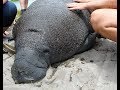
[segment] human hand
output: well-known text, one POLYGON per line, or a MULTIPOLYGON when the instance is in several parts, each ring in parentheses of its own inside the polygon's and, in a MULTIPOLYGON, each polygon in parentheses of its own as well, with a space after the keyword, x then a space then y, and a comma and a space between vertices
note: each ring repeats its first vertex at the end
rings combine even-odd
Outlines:
POLYGON ((3 4, 4 4, 9 0, 3 0, 3 4))
POLYGON ((69 10, 77 10, 78 9, 83 10, 81 9, 86 9, 87 5, 86 3, 68 3, 67 6, 69 10))
POLYGON ((67 6, 69 9, 70 10, 74 10, 81 9, 79 10, 85 9, 89 9, 93 10, 103 8, 116 8, 117 6, 117 0, 72 0, 75 2, 71 3, 68 3, 67 6))
POLYGON ((88 5, 86 4, 89 2, 94 1, 92 0, 73 0, 74 2, 75 3, 71 3, 67 4, 67 6, 69 9, 70 10, 82 9, 86 9, 88 5))
POLYGON ((75 2, 82 3, 86 3, 94 0, 72 0, 75 2))

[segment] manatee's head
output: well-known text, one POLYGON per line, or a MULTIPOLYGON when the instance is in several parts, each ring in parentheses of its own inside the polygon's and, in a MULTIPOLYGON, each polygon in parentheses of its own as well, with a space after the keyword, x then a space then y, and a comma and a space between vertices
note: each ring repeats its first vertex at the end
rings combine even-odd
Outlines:
POLYGON ((44 53, 41 53, 43 54, 36 52, 38 51, 32 50, 29 49, 29 48, 26 48, 19 50, 16 54, 15 60, 13 65, 11 69, 12 77, 16 84, 19 83, 19 84, 22 83, 29 83, 38 81, 45 77, 46 73, 47 70, 49 65, 46 61, 47 59, 48 61, 47 54, 49 52, 45 51, 46 55, 46 57, 44 53))

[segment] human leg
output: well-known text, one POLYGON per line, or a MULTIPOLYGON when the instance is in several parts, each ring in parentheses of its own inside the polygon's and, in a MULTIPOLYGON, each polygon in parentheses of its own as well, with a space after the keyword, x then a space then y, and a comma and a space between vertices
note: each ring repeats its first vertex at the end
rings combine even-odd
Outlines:
MULTIPOLYGON (((4 4, 3 5, 3 35, 4 39, 10 37, 8 38, 12 38, 8 35, 10 33, 6 31, 8 28, 13 22, 17 13, 17 9, 14 3, 13 3, 9 1, 8 1, 4 4)), ((5 52, 9 52, 5 49, 9 48, 9 49, 12 48, 7 46, 7 48, 6 47, 4 48, 5 43, 3 39, 4 44, 3 45, 3 54, 5 50, 5 52)), ((10 46, 10 45, 9 44, 9 46, 10 46)))
POLYGON ((20 0, 20 3, 21 9, 26 9, 28 5, 28 0, 20 0))
POLYGON ((20 2, 21 9, 21 13, 22 15, 24 11, 26 11, 28 4, 28 0, 19 0, 20 2))
POLYGON ((102 35, 104 37, 117 42, 117 10, 115 9, 98 9, 94 11, 93 11, 91 15, 91 20, 90 20, 94 30, 98 33, 102 35))
POLYGON ((3 6, 3 27, 6 28, 4 27, 9 27, 12 23, 14 20, 17 13, 17 9, 14 3, 11 2, 10 1, 6 2, 3 6))

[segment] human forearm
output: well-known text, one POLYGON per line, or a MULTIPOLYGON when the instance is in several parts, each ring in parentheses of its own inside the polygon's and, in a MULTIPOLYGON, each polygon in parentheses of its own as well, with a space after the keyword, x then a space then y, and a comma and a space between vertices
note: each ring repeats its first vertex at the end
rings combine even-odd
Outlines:
POLYGON ((86 3, 86 8, 89 9, 93 9, 106 8, 117 8, 117 0, 93 0, 93 1, 86 3))
POLYGON ((110 0, 109 5, 110 8, 115 8, 116 10, 117 6, 117 0, 110 0))

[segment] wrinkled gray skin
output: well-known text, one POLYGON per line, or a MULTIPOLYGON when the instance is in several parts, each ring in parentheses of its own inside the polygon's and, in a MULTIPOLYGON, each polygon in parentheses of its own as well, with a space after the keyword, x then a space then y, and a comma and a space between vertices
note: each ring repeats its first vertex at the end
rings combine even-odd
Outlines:
POLYGON ((47 70, 50 65, 51 64, 69 59, 70 58, 74 55, 85 51, 89 49, 94 45, 96 34, 90 32, 92 29, 89 25, 88 21, 87 21, 89 14, 87 10, 85 11, 69 11, 67 7, 66 8, 66 3, 69 3, 73 1, 71 0, 36 0, 27 10, 18 21, 15 25, 13 31, 14 36, 15 40, 16 54, 14 63, 11 70, 12 76, 16 84, 17 83, 26 83, 35 82, 40 80, 45 77, 46 73, 47 70))

